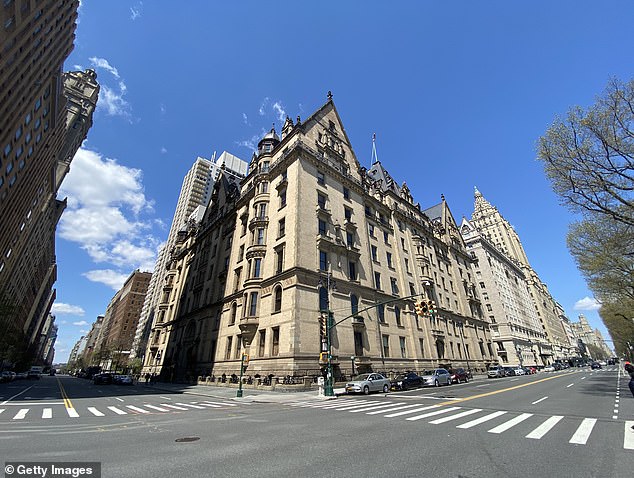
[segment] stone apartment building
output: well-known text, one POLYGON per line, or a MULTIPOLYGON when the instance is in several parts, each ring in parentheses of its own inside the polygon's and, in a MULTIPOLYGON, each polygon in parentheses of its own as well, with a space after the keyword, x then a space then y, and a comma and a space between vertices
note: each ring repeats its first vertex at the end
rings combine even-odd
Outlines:
POLYGON ((424 211, 414 200, 406 184, 398 186, 378 160, 368 171, 359 164, 330 94, 325 104, 304 122, 287 119, 279 137, 274 128, 260 140, 238 192, 225 185, 214 206, 217 213, 210 212, 192 235, 183 234, 181 245, 171 253, 175 289, 164 297, 166 309, 176 315, 166 317, 172 329, 162 350, 162 333, 153 335, 147 353, 164 357, 155 364, 165 376, 238 374, 242 353, 250 355, 249 374, 307 375, 319 374, 318 356, 322 349, 320 319, 329 309, 338 323, 331 337, 336 376, 349 375, 354 364, 356 371, 425 370, 442 364, 482 370, 497 359, 474 279, 472 261, 445 200, 424 211), (414 299, 436 300, 438 313, 434 319, 418 317, 414 311, 414 299))

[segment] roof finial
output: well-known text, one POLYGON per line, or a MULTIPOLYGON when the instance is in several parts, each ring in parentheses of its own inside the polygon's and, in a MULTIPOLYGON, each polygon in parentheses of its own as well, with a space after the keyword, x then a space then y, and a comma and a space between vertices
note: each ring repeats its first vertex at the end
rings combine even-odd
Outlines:
POLYGON ((441 193, 441 201, 444 202, 445 202, 445 198, 444 194, 441 193))
POLYGON ((332 100, 333 94, 332 96, 332 92, 329 90, 327 94, 327 98, 328 100, 332 100))
POLYGON ((379 161, 376 149, 376 133, 373 133, 372 138, 372 147, 371 162, 371 166, 375 163, 379 161))
POLYGON ((482 196, 477 187, 475 185, 474 187, 474 193, 475 197, 482 196))

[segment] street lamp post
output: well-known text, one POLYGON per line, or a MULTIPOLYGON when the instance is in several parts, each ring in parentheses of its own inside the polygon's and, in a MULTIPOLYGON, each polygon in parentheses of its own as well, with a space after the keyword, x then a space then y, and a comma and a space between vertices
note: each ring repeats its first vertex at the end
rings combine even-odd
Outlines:
POLYGON ((246 358, 248 364, 248 355, 247 355, 243 353, 241 356, 240 376, 239 377, 239 386, 236 397, 239 398, 243 397, 242 383, 243 375, 244 371, 245 359, 246 358))
POLYGON ((464 325, 463 322, 459 322, 460 334, 461 332, 461 338, 463 349, 465 353, 465 357, 469 376, 471 376, 471 372, 469 360, 468 352, 465 346, 463 330, 464 325))
POLYGON ((351 378, 355 376, 355 356, 351 356, 351 361, 352 367, 351 378))

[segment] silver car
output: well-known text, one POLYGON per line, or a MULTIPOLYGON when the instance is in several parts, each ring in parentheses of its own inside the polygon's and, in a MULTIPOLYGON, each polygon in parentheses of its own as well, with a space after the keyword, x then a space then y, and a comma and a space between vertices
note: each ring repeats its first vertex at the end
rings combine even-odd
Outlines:
POLYGON ((374 391, 387 393, 390 388, 390 380, 378 373, 369 373, 365 374, 362 374, 356 377, 355 380, 346 383, 345 389, 346 393, 361 393, 368 394, 374 391))
POLYGON ((424 386, 435 386, 437 387, 441 385, 451 385, 451 375, 445 368, 439 368, 434 370, 429 371, 425 371, 422 376, 424 386))

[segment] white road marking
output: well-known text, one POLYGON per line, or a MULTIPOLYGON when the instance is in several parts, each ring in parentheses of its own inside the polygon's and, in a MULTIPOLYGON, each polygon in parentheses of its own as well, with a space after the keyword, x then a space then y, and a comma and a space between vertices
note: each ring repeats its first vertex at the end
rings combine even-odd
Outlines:
POLYGON ((531 403, 532 404, 534 405, 539 403, 547 399, 549 397, 547 396, 544 397, 531 403))
POLYGON ((568 388, 569 388, 573 386, 575 384, 573 383, 570 384, 565 387, 568 388))
POLYGON ((581 380, 583 380, 587 377, 583 376, 585 377, 581 377, 581 380))
POLYGON ((198 409, 204 409, 204 407, 192 404, 185 403, 181 403, 177 402, 176 405, 198 409))
POLYGON ((31 386, 14 395, 8 399, 2 402, 0 405, 4 405, 8 402, 20 395, 24 393, 33 387, 34 385, 31 386))
POLYGON ((64 401, 56 401, 54 402, 28 402, 10 403, 4 404, 7 406, 20 406, 31 405, 29 406, 38 405, 64 405, 64 401))
POLYGON ((69 408, 66 408, 68 414, 70 418, 75 418, 79 417, 79 415, 75 409, 71 407, 67 407, 69 408))
POLYGON ((201 405, 212 408, 223 408, 221 407, 223 406, 214 404, 208 403, 200 403, 201 405))
POLYGON ((104 414, 95 408, 93 407, 89 407, 87 408, 93 415, 98 416, 104 416, 104 414))
POLYGON ((634 450, 634 421, 626 421, 624 427, 624 449, 634 450))
POLYGON ((162 412, 168 412, 169 410, 165 408, 157 407, 159 406, 155 406, 148 404, 143 405, 147 408, 153 409, 162 412))
POLYGON ((419 404, 412 404, 408 405, 400 406, 393 408, 389 409, 391 410, 386 410, 384 409, 376 411, 368 412, 365 414, 371 415, 384 413, 387 411, 391 412, 404 409, 411 408, 419 406, 419 404))
POLYGON ((114 397, 115 399, 121 402, 124 402, 124 400, 118 397, 114 397))
POLYGON ((485 384, 477 385, 476 388, 485 387, 491 385, 488 383, 485 384))
POLYGON ((519 380, 519 378, 515 378, 513 379, 508 380, 511 382, 519 380))
POLYGON ((497 411, 463 424, 457 426, 457 428, 463 429, 467 429, 481 424, 487 421, 491 420, 507 413, 506 411, 497 411))
POLYGON ((48 419, 52 418, 52 408, 44 408, 42 414, 42 418, 44 419, 48 419))
POLYGON ((236 407, 237 405, 238 404, 227 402, 218 402, 206 400, 200 403, 214 404, 228 406, 236 407))
POLYGON ((414 421, 429 417, 456 410, 460 409, 460 407, 448 407, 450 408, 438 410, 424 414, 415 416, 413 417, 406 418, 406 420, 410 421, 414 421))
POLYGON ((526 438, 536 439, 540 439, 550 431, 564 416, 551 416, 539 426, 527 435, 526 434, 526 438))
POLYGON ((384 415, 384 417, 390 418, 404 415, 408 414, 431 409, 436 408, 439 406, 437 405, 430 405, 432 406, 427 406, 419 408, 412 409, 384 415))
POLYGON ((180 410, 187 411, 188 409, 184 407, 179 407, 179 406, 162 403, 161 406, 168 407, 168 408, 180 410))
POLYGON ((162 398, 168 400, 172 400, 172 399, 168 397, 161 396, 158 398, 162 398))
MULTIPOLYGON (((366 404, 362 404, 348 405, 344 407, 340 408, 334 408, 338 411, 344 411, 351 410, 356 408, 360 408, 369 406, 372 404, 367 403, 366 404)), ((382 402, 373 402, 378 404, 382 402)))
POLYGON ((464 411, 457 414, 442 418, 434 420, 429 422, 431 424, 440 424, 467 416, 480 412, 483 409, 472 409, 470 410, 464 411))
POLYGON ((6 410, 4 409, 0 409, 0 414, 6 410))
POLYGON ((365 412, 371 410, 379 409, 380 408, 384 408, 382 409, 388 408, 394 405, 400 405, 406 403, 404 402, 395 402, 397 403, 389 404, 385 404, 369 406, 369 407, 352 410, 348 411, 351 413, 365 412))
POLYGON ((107 408, 119 415, 124 415, 128 413, 116 407, 112 406, 108 406, 107 408))
POLYGON ((525 420, 534 415, 530 413, 524 413, 519 415, 508 421, 488 431, 490 433, 500 434, 515 426, 525 420))
POLYGON ((26 408, 28 409, 20 409, 17 414, 12 418, 15 420, 20 420, 24 419, 26 415, 29 411, 30 409, 26 408))
POLYGON ((580 425, 568 443, 574 444, 578 444, 585 445, 598 419, 590 418, 585 418, 580 425))
POLYGON ((129 405, 125 406, 130 409, 139 413, 145 414, 149 414, 150 412, 141 408, 129 405))

